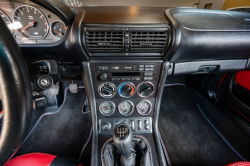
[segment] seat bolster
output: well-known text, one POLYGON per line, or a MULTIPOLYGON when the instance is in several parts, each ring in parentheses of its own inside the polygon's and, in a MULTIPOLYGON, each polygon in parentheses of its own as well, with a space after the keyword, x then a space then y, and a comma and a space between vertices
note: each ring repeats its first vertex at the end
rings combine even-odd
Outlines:
POLYGON ((6 166, 35 166, 33 165, 40 166, 50 166, 50 165, 52 162, 57 156, 43 153, 31 153, 23 155, 22 155, 12 159, 3 165, 6 166))
POLYGON ((237 162, 226 165, 227 166, 250 166, 250 162, 239 161, 241 162, 237 162))

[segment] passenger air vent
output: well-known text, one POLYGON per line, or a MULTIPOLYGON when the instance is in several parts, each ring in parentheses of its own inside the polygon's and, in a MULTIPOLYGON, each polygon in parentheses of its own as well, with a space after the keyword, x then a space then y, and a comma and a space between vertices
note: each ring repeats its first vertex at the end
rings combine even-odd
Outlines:
POLYGON ((145 53, 160 53, 164 52, 167 46, 168 40, 168 32, 166 31, 147 31, 149 32, 141 31, 131 31, 131 37, 130 52, 145 53))
POLYGON ((90 53, 119 53, 124 52, 124 31, 88 31, 87 29, 86 34, 86 44, 87 48, 90 53))

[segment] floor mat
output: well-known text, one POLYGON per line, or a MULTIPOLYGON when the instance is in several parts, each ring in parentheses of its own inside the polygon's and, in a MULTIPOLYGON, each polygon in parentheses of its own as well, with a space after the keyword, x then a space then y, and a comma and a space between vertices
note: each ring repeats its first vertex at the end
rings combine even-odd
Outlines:
POLYGON ((36 152, 40 152, 69 157, 73 158, 78 159, 82 149, 87 140, 88 139, 91 127, 91 116, 90 112, 82 112, 83 106, 86 98, 86 94, 84 89, 79 89, 77 94, 72 94, 68 89, 66 93, 66 98, 65 102, 59 112, 51 115, 46 115, 41 118, 40 121, 18 151, 16 155, 17 156, 28 153, 36 152))
POLYGON ((231 163, 242 160, 224 141, 218 134, 211 126, 204 117, 201 113, 196 103, 193 99, 187 88, 184 86, 172 86, 168 87, 165 87, 162 98, 161 105, 159 120, 159 129, 166 147, 170 161, 172 166, 179 165, 223 165, 231 163))

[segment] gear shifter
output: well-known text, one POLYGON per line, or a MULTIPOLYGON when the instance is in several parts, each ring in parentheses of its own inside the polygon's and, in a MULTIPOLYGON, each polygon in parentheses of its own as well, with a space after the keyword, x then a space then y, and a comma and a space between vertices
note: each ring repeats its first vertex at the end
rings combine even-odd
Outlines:
POLYGON ((103 163, 107 166, 152 166, 152 159, 150 158, 151 152, 149 149, 151 147, 145 142, 147 141, 143 138, 137 137, 136 136, 132 138, 133 134, 132 130, 128 124, 124 123, 120 123, 114 128, 113 135, 113 140, 110 140, 102 149, 103 163))
POLYGON ((121 151, 122 155, 125 159, 130 157, 132 153, 131 149, 132 145, 132 136, 133 134, 131 129, 128 125, 124 123, 119 123, 115 128, 113 132, 113 137, 114 143, 119 150, 121 151))

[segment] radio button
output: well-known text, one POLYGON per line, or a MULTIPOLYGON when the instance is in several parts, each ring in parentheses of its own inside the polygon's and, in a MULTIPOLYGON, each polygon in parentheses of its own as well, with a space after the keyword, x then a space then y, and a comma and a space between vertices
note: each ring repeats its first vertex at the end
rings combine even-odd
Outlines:
POLYGON ((121 78, 111 78, 112 81, 121 81, 121 78))
POLYGON ((153 80, 153 77, 144 77, 145 82, 146 81, 150 81, 153 80))
POLYGON ((153 76, 154 73, 152 72, 147 72, 148 77, 149 76, 153 76))
POLYGON ((108 70, 108 66, 98 66, 98 69, 101 70, 108 70))
POLYGON ((133 70, 137 71, 138 70, 138 66, 137 65, 133 65, 133 70))
POLYGON ((125 70, 132 70, 133 69, 132 66, 127 66, 126 65, 125 70))
POLYGON ((119 66, 112 66, 111 69, 114 70, 119 70, 119 66))
POLYGON ((153 71, 155 69, 153 68, 145 68, 145 71, 153 71))
POLYGON ((135 81, 140 81, 140 77, 132 77, 132 80, 135 81))
POLYGON ((144 65, 139 65, 139 68, 144 68, 144 65))
POLYGON ((154 68, 154 65, 145 65, 146 68, 154 68))
POLYGON ((144 68, 139 68, 139 71, 144 71, 144 68))
POLYGON ((132 79, 130 78, 122 78, 122 81, 130 81, 132 79))

